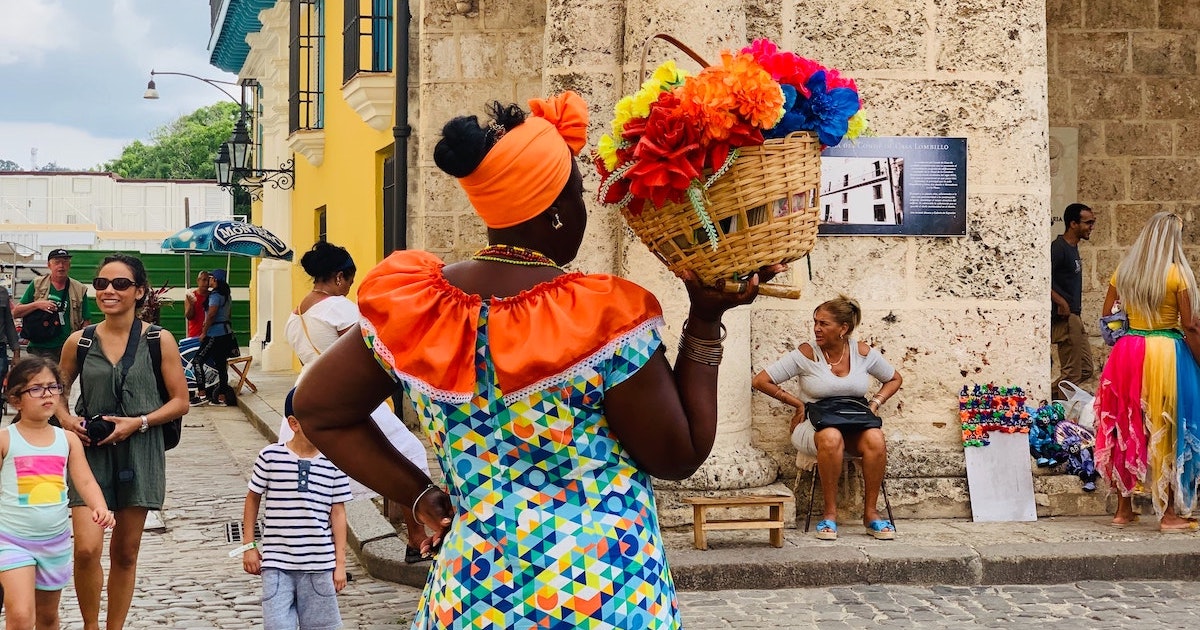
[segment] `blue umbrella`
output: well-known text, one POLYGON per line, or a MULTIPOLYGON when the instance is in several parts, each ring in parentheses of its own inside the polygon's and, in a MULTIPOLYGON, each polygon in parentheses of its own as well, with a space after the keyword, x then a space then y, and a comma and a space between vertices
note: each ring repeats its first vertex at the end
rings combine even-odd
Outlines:
POLYGON ((293 252, 285 242, 264 228, 246 222, 231 220, 221 220, 198 223, 182 230, 164 240, 161 247, 165 250, 187 253, 220 253, 254 257, 270 258, 288 261, 293 260, 293 252))

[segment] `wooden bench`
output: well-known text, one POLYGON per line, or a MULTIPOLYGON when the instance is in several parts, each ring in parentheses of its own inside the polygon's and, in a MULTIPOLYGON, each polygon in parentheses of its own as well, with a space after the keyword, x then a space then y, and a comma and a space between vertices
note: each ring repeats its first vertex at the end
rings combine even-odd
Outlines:
POLYGON ((257 393, 257 386, 248 378, 248 373, 252 359, 252 356, 241 356, 232 358, 227 361, 228 366, 237 376, 237 382, 231 386, 235 393, 240 395, 243 386, 248 387, 252 392, 257 393))
POLYGON ((748 495, 729 497, 685 497, 683 501, 693 506, 694 514, 694 545, 697 549, 704 550, 708 549, 706 537, 707 531, 722 530, 753 529, 769 529, 769 541, 775 548, 783 547, 783 505, 795 499, 790 495, 748 495), (711 508, 741 508, 763 506, 769 507, 769 516, 766 520, 751 519, 707 520, 707 510, 711 508))

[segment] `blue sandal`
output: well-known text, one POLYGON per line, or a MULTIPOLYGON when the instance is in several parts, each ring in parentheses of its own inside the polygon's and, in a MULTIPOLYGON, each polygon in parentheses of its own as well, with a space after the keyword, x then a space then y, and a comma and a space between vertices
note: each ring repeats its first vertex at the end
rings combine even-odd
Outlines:
POLYGON ((837 529, 837 523, 833 520, 825 519, 818 522, 816 526, 816 538, 819 540, 836 540, 838 536, 837 529))
POLYGON ((882 540, 893 540, 895 536, 895 532, 894 528, 889 520, 878 519, 870 522, 867 527, 868 531, 875 539, 882 540))

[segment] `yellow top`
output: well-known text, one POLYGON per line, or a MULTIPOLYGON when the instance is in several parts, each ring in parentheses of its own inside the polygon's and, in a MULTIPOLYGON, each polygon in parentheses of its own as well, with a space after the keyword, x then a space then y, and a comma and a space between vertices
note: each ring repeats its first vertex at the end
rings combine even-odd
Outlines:
MULTIPOLYGON (((1152 320, 1148 319, 1146 314, 1141 313, 1122 302, 1125 307, 1128 316, 1130 328, 1144 330, 1179 329, 1179 317, 1178 294, 1179 290, 1189 288, 1181 274, 1177 265, 1172 265, 1167 275, 1165 291, 1163 300, 1154 314, 1152 320)), ((1113 287, 1117 287, 1117 273, 1113 272, 1110 283, 1113 287)))

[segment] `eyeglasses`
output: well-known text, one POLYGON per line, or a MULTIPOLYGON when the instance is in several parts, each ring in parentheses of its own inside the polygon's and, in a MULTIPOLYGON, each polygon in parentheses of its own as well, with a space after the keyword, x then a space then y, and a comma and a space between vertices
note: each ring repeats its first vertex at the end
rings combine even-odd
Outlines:
POLYGON ((34 398, 59 395, 64 391, 64 385, 56 383, 48 386, 36 385, 24 390, 20 392, 22 395, 27 394, 34 398))
POLYGON ((120 277, 112 279, 97 277, 92 280, 92 286, 97 290, 106 290, 111 285, 116 291, 123 291, 135 286, 135 281, 127 278, 120 277))

